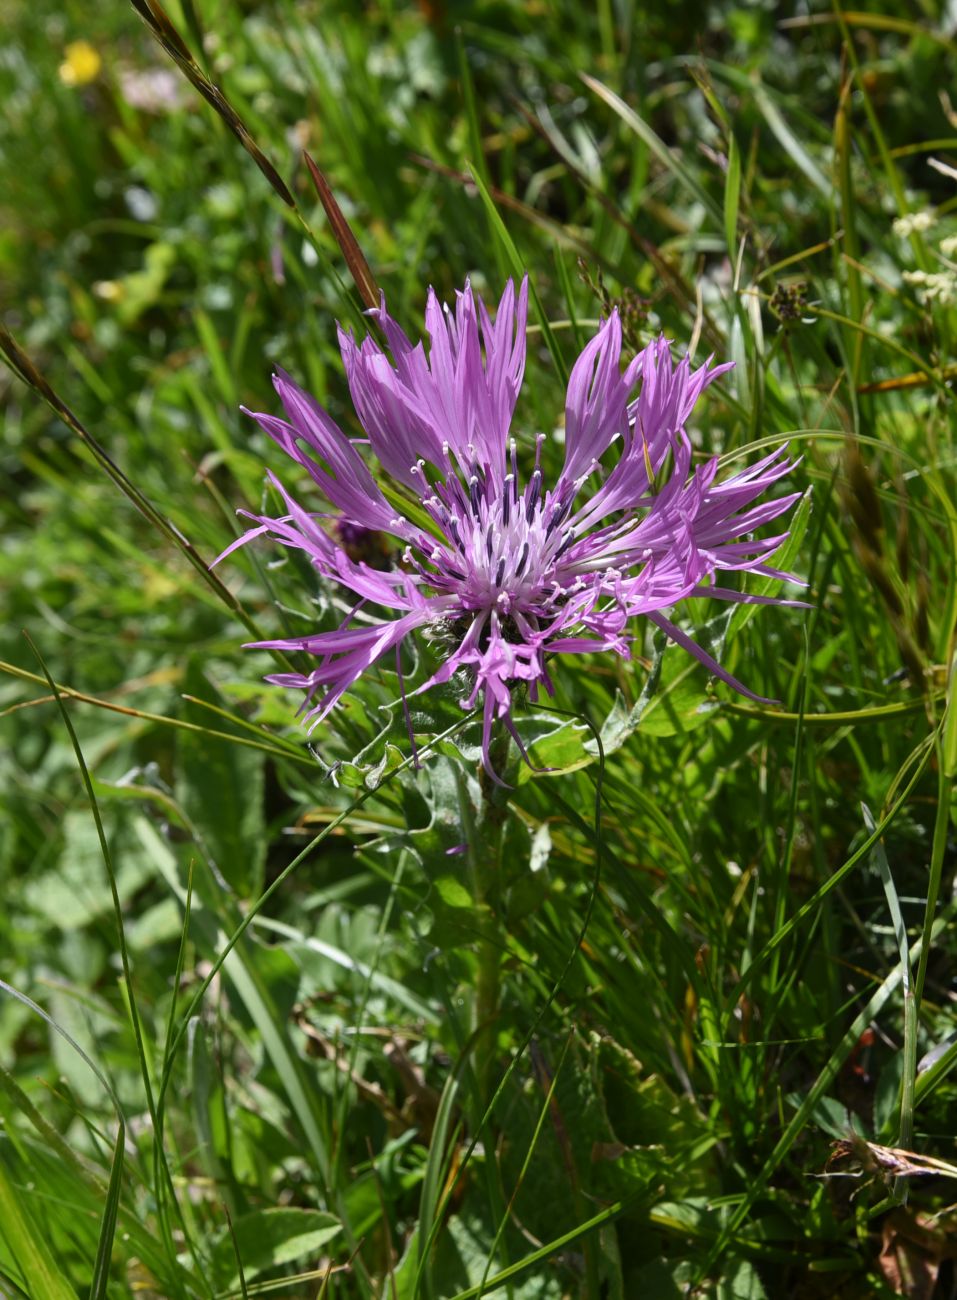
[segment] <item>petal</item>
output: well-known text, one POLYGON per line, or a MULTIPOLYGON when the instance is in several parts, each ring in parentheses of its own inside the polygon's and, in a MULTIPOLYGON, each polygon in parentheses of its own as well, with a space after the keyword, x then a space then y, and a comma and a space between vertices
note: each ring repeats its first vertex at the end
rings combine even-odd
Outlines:
POLYGON ((306 512, 285 488, 276 476, 270 472, 269 480, 282 498, 288 513, 280 517, 261 516, 245 512, 257 525, 224 551, 223 555, 257 536, 267 533, 283 545, 305 553, 315 568, 324 576, 340 582, 365 599, 397 608, 409 608, 422 602, 416 591, 417 577, 400 570, 381 570, 353 561, 333 537, 322 528, 317 517, 306 512))
POLYGON ((728 672, 706 651, 660 613, 648 614, 649 619, 665 632, 667 636, 696 658, 715 675, 732 687, 735 691, 756 702, 766 704, 774 704, 779 702, 758 695, 751 691, 728 672))
POLYGON ((529 283, 527 273, 522 280, 516 301, 513 281, 508 281, 498 306, 493 325, 482 298, 476 299, 480 319, 485 356, 485 366, 494 432, 503 449, 523 379, 526 355, 526 332, 529 283))
POLYGON ((374 340, 366 339, 360 349, 349 333, 339 329, 340 350, 354 406, 376 456, 392 477, 410 487, 416 486, 413 469, 420 457, 439 464, 441 458, 441 446, 428 412, 421 409, 415 395, 404 383, 374 340))
POLYGON ((356 411, 376 454, 390 475, 417 488, 412 468, 421 458, 444 470, 448 468, 443 447, 447 445, 463 471, 470 474, 475 461, 497 478, 504 472, 505 444, 524 369, 527 279, 516 297, 511 281, 505 288, 494 322, 468 283, 458 295, 454 314, 441 304, 433 289, 429 290, 424 321, 430 342, 428 357, 421 343, 413 345, 387 312, 384 299, 375 313, 392 353, 391 361, 371 338, 359 345, 341 329, 339 335, 341 352, 356 411))
POLYGON ((322 657, 319 665, 308 674, 273 674, 265 679, 271 683, 305 689, 310 697, 318 689, 325 690, 318 703, 308 711, 313 726, 323 719, 358 678, 386 654, 397 647, 410 632, 436 615, 427 605, 390 622, 364 627, 344 627, 335 631, 289 640, 252 643, 257 648, 300 649, 322 657))
POLYGON ((358 452, 339 427, 315 400, 280 369, 272 378, 290 423, 262 413, 248 412, 285 452, 307 470, 325 497, 351 520, 367 528, 391 531, 396 512, 387 502, 358 452))
POLYGON ((616 309, 584 349, 572 369, 567 390, 565 412, 565 462, 559 483, 571 485, 589 473, 616 436, 627 429, 627 382, 620 372, 622 333, 618 313, 616 309))
POLYGON ((683 435, 684 427, 701 392, 731 367, 732 362, 713 366, 710 358, 694 372, 687 357, 674 364, 669 340, 661 336, 646 346, 625 371, 626 395, 633 382, 640 378, 641 386, 638 397, 627 405, 627 427, 621 456, 604 483, 574 518, 579 527, 586 527, 613 513, 648 504, 654 478, 659 472, 676 438, 683 435))

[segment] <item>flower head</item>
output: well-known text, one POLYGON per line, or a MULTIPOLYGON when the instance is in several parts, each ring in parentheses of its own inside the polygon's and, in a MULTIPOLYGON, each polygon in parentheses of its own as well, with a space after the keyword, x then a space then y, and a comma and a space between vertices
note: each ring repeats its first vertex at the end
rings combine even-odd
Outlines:
POLYGON ((715 583, 718 572, 736 569, 787 578, 765 562, 787 533, 758 540, 754 532, 789 509, 796 495, 759 500, 791 468, 783 449, 718 483, 716 457, 692 467, 692 446, 685 427, 700 393, 730 366, 676 362, 664 337, 653 342, 621 369, 622 330, 614 311, 573 365, 565 401, 565 463, 554 485, 544 483, 541 456, 545 435, 537 434, 531 470, 509 430, 524 371, 528 278, 517 292, 510 280, 493 319, 467 283, 452 312, 429 291, 425 320, 431 347, 412 343, 382 305, 375 314, 392 357, 370 336, 359 343, 341 328, 338 340, 355 409, 376 459, 416 507, 403 514, 386 498, 354 443, 313 399, 281 370, 273 379, 287 418, 253 414, 261 426, 309 475, 336 514, 306 511, 271 473, 286 512, 278 517, 251 515, 255 525, 225 552, 263 534, 306 554, 319 573, 354 594, 357 608, 336 631, 257 643, 260 647, 306 651, 319 659, 311 673, 278 673, 267 680, 306 691, 309 719, 323 719, 364 671, 400 646, 415 629, 442 628, 445 659, 419 691, 461 675, 464 708, 484 707, 483 751, 487 768, 492 725, 499 718, 518 741, 512 718, 512 692, 524 684, 532 700, 553 689, 548 667, 553 656, 609 650, 628 657, 631 619, 643 614, 738 691, 751 694, 672 623, 665 613, 685 598, 703 595, 736 601, 759 599, 715 583), (358 529, 389 533, 401 543, 401 561, 391 568, 372 567, 349 542, 358 529), (609 469, 602 460, 614 443, 619 453, 609 469))
POLYGON ((59 76, 64 85, 71 87, 82 87, 96 80, 102 68, 101 56, 95 47, 85 40, 79 40, 68 43, 64 52, 65 57, 58 70, 59 76))

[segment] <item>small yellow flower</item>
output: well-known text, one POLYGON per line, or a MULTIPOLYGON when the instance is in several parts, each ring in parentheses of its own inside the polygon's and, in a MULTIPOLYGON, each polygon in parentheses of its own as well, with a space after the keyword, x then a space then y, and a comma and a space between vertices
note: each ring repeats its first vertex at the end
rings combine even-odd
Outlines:
POLYGON ((76 87, 87 85, 96 79, 101 70, 102 60, 97 50, 88 41, 80 40, 69 43, 64 50, 65 58, 59 69, 60 80, 67 86, 76 87))

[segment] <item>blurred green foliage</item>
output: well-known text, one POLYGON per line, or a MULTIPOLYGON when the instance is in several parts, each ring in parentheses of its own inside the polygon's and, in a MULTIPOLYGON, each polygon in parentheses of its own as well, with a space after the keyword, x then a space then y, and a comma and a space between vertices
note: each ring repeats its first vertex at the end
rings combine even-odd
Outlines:
MULTIPOLYGON (((0 977, 49 1016, 8 995, 0 1019, 0 1207, 0 1279, 9 1295, 250 1296, 275 1279, 284 1295, 465 1297, 494 1275, 511 1297, 673 1297, 695 1281, 720 1297, 854 1296, 951 1293, 954 1225, 949 1165, 904 1184, 886 1154, 914 1121, 908 1150, 949 1162, 954 1124, 952 731, 942 730, 957 604, 952 305, 907 275, 951 272, 956 185, 957 120, 946 93, 955 47, 942 11, 887 2, 861 14, 783 5, 479 0, 475 3, 170 2, 169 19, 295 196, 294 213, 150 36, 132 7, 0 0, 0 282, 5 324, 67 404, 152 504, 210 561, 237 533, 236 508, 258 508, 279 454, 238 407, 271 408, 270 368, 278 362, 309 386, 345 428, 355 428, 336 348, 335 320, 357 324, 357 297, 301 156, 306 148, 327 177, 395 316, 415 334, 429 282, 448 298, 466 277, 491 297, 513 267, 500 222, 532 277, 566 367, 605 309, 620 303, 633 348, 658 331, 738 364, 697 415, 699 443, 735 464, 790 436, 809 495, 788 563, 808 576, 810 612, 698 609, 694 633, 776 708, 739 702, 678 651, 648 639, 637 659, 560 666, 557 702, 602 731, 607 763, 584 725, 530 710, 521 726, 547 776, 518 772, 498 908, 510 935, 493 1077, 500 1078, 560 980, 484 1131, 467 1042, 475 969, 474 917, 453 848, 476 789, 474 729, 461 731, 414 773, 393 670, 373 674, 307 744, 291 696, 260 683, 269 656, 239 649, 248 632, 176 550, 118 491, 74 432, 4 371, 0 791, 0 977), (104 858, 68 732, 21 629, 28 629, 55 681, 95 701, 67 697, 110 850, 134 983, 126 988, 104 858), (933 934, 916 1038, 903 995, 895 905, 912 941, 931 937, 936 889, 944 922, 933 934), (227 938, 315 835, 333 831, 285 878, 216 973, 227 938), (866 845, 861 803, 886 820, 890 891, 866 845), (907 235, 893 220, 927 209, 935 224, 907 235), (593 889, 595 909, 580 954, 567 966, 593 889), (600 770, 602 858, 592 809, 600 770), (144 1030, 142 1051, 131 1028, 131 991, 144 1030), (481 1141, 444 1203, 472 1137, 481 1141)), ((220 571, 264 634, 336 624, 339 598, 292 558, 251 546, 220 571)), ((522 433, 560 428, 563 388, 538 321, 516 425, 522 433)), ((453 694, 416 702, 416 731, 435 736, 462 719, 453 694)))

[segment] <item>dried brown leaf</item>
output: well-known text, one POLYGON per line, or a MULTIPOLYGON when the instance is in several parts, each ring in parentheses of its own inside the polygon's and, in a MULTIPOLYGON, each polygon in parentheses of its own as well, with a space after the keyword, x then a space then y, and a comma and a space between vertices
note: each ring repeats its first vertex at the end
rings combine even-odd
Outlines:
POLYGON ((368 308, 377 308, 380 303, 380 292, 378 286, 353 232, 341 210, 333 192, 320 169, 308 153, 304 151, 303 156, 338 245, 362 300, 368 308))
POLYGON ((949 1234, 924 1216, 899 1208, 886 1217, 882 1226, 882 1248, 878 1261, 878 1267, 887 1284, 898 1294, 913 1300, 932 1300, 942 1260, 957 1258, 957 1247, 949 1234))

